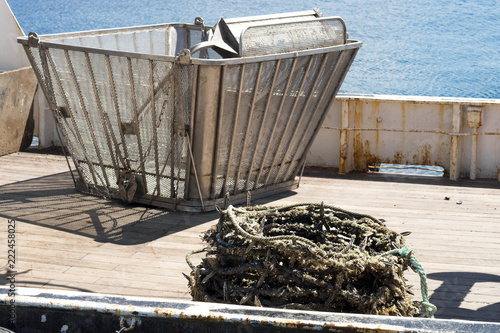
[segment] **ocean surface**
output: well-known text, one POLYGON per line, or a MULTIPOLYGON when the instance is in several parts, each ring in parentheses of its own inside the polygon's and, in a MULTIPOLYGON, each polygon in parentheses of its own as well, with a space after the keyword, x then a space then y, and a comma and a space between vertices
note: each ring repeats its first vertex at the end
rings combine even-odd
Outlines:
POLYGON ((350 39, 361 40, 363 44, 340 91, 347 93, 488 98, 500 98, 500 1, 496 0, 338 0, 332 1, 288 0, 216 1, 170 0, 164 1, 140 0, 7 0, 25 33, 32 31, 42 34, 175 22, 192 23, 197 16, 202 16, 207 24, 214 25, 220 17, 228 18, 306 10, 318 7, 327 16, 340 16, 345 20, 350 39))

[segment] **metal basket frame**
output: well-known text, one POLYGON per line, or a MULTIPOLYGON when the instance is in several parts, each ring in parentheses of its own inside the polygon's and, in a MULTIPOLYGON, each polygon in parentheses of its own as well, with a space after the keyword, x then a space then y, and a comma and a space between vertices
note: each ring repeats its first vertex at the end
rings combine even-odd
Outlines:
POLYGON ((192 57, 187 49, 177 55, 149 53, 70 44, 67 40, 175 28, 177 34, 185 32, 177 41, 174 54, 199 42, 199 25, 168 24, 43 36, 38 38, 35 34, 17 39, 23 45, 53 112, 65 146, 69 149, 79 177, 75 188, 84 192, 172 209, 191 211, 212 210, 229 195, 232 203, 246 201, 248 191, 254 197, 296 188, 298 184, 297 176, 305 162, 306 154, 362 42, 350 41, 343 45, 272 55, 225 59, 204 59, 192 57))

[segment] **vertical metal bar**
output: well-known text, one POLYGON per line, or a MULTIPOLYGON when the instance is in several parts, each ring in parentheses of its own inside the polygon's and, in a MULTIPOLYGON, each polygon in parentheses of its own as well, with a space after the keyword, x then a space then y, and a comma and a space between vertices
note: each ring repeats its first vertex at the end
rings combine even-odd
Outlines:
MULTIPOLYGON (((161 196, 160 175, 159 168, 158 145, 158 122, 156 113, 155 94, 154 84, 153 67, 153 61, 149 60, 150 81, 151 95, 151 112, 153 131, 153 142, 155 155, 154 158, 155 162, 156 180, 156 191, 157 195, 161 196)), ((160 115, 161 117, 161 112, 160 115)))
MULTIPOLYGON (((115 87, 113 73, 110 61, 109 55, 105 55, 106 62, 109 80, 111 86, 111 90, 117 119, 118 123, 117 126, 120 133, 121 141, 122 141, 123 151, 125 156, 122 161, 123 165, 127 167, 130 171, 131 168, 130 163, 130 158, 124 133, 120 124, 122 123, 119 105, 115 87)), ((117 152, 121 151, 117 147, 117 152)), ((121 152, 119 156, 121 157, 121 152)), ((109 123, 109 118, 108 121, 109 123)))
MULTIPOLYGON (((295 131, 290 141, 290 146, 289 144, 288 150, 291 149, 296 136, 299 133, 298 130, 303 120, 305 115, 309 113, 309 106, 313 96, 314 96, 315 88, 321 76, 321 74, 326 64, 329 57, 329 53, 323 55, 323 59, 322 59, 320 67, 315 77, 313 84, 311 85, 311 89, 308 95, 298 122, 295 128, 295 131)), ((283 179, 286 180, 289 173, 292 168, 293 170, 293 165, 296 157, 298 146, 294 153, 293 151, 292 158, 290 159, 290 163, 284 174, 283 179)), ((285 159, 289 151, 286 151, 284 159, 285 159)))
MULTIPOLYGON (((77 80, 75 72, 69 54, 68 50, 64 50, 66 59, 68 63, 69 67, 77 92, 83 112, 94 146, 103 174, 107 187, 111 186, 110 185, 105 169, 101 155, 100 150, 98 146, 97 141, 94 130, 91 124, 89 117, 88 112, 83 99, 81 89, 77 80)), ((90 164, 88 168, 93 168, 90 164)))
POLYGON ((341 105, 341 125, 340 136, 339 168, 339 173, 344 174, 348 172, 348 131, 344 129, 349 127, 349 101, 345 100, 342 100, 341 105))
POLYGON ((142 145, 140 132, 138 115, 137 110, 137 106, 135 92, 135 87, 132 69, 131 58, 127 57, 128 70, 131 90, 132 105, 133 109, 134 117, 134 126, 135 134, 137 138, 139 155, 140 168, 142 172, 142 176, 144 184, 143 183, 145 193, 149 193, 147 184, 146 173, 144 163, 144 158, 142 149, 142 145))
MULTIPOLYGON (((288 129, 293 115, 296 107, 298 103, 304 85, 306 81, 306 77, 308 76, 310 68, 312 64, 314 56, 309 56, 309 61, 301 82, 299 89, 298 89, 296 98, 292 107, 285 126, 283 133, 279 139, 278 147, 275 154, 271 165, 275 165, 274 164, 277 158, 282 145, 284 136, 288 129)), ((285 157, 292 142, 288 142, 288 146, 279 164, 279 167, 277 172, 271 183, 275 184, 282 169, 286 161, 285 157)), ((266 184, 269 177, 271 173, 268 173, 266 180, 266 184)))
POLYGON ((176 113, 175 132, 178 141, 180 138, 180 141, 178 153, 174 162, 174 170, 176 167, 177 173, 176 172, 175 187, 176 191, 175 202, 175 208, 177 205, 177 200, 179 196, 180 170, 180 161, 182 157, 184 145, 184 136, 180 135, 179 130, 180 132, 179 126, 184 126, 183 115, 184 114, 183 101, 184 95, 183 97, 182 78, 182 71, 180 65, 175 69, 174 80, 175 84, 174 85, 175 107, 176 113))
MULTIPOLYGON (((344 79, 356 55, 359 48, 358 49, 348 50, 350 51, 343 50, 335 66, 331 76, 329 80, 329 85, 336 85, 333 92, 329 95, 330 99, 318 123, 320 126, 326 117, 328 112, 327 112, 330 108, 340 87, 340 84, 344 79), (349 57, 346 62, 346 66, 342 67, 343 71, 339 79, 335 82, 333 79, 339 69, 339 67, 345 57, 349 57), (350 57, 349 52, 351 52, 350 57)), ((314 131, 313 134, 304 150, 303 155, 301 159, 301 163, 305 163, 308 151, 319 131, 314 131)), ((324 92, 317 106, 319 106, 323 102, 323 98, 327 95, 324 92)), ((305 132, 307 133, 312 122, 310 122, 305 132)), ((325 92, 329 90, 331 89, 325 89, 325 92)), ((298 173, 298 169, 296 173, 298 173)))
MULTIPOLYGON (((243 80, 246 64, 243 64, 241 68, 239 86, 238 91, 238 95, 236 104, 236 108, 233 125, 229 150, 229 156, 228 156, 226 172, 224 183, 222 190, 222 193, 226 193, 227 189, 227 185, 230 174, 231 163, 233 151, 235 135, 236 133, 236 129, 238 125, 238 119, 240 108, 241 96, 242 90, 243 80)), ((234 185, 237 187, 237 184, 234 185)))
MULTIPOLYGON (((297 59, 296 56, 293 60, 292 67, 288 76, 287 81, 280 104, 279 108, 278 108, 276 117, 270 137, 267 143, 261 166, 258 173, 256 183, 258 183, 260 179, 261 173, 265 166, 265 164, 269 150, 272 141, 282 112, 283 107, 293 74, 296 66, 297 59)), ((266 185, 270 174, 273 168, 273 164, 271 164, 268 171, 264 185, 266 185)))
MULTIPOLYGON (((451 135, 450 165, 449 176, 450 180, 457 180, 459 176, 460 172, 459 165, 459 156, 460 136, 456 135, 451 135)), ((461 125, 461 105, 458 103, 453 103, 452 128, 452 133, 460 134, 461 125)))
POLYGON ((93 91, 96 98, 97 107, 98 109, 102 124, 104 133, 106 137, 106 143, 107 143, 113 166, 117 181, 119 177, 119 167, 116 161, 116 157, 114 156, 112 147, 111 145, 110 132, 107 127, 102 106, 97 87, 97 85, 90 60, 89 53, 85 52, 86 63, 90 75, 93 91))
POLYGON ((198 82, 196 92, 196 112, 193 119, 193 133, 191 145, 192 153, 192 164, 188 197, 194 199, 199 198, 200 194, 203 199, 211 199, 211 191, 213 182, 214 144, 217 133, 217 118, 219 110, 219 106, 220 86, 217 82, 220 82, 221 65, 200 65, 198 68, 198 82))
MULTIPOLYGON (((185 117, 183 88, 182 75, 182 65, 177 63, 176 62, 174 69, 174 94, 175 98, 177 114, 177 123, 182 125, 183 128, 185 128, 185 117)), ((179 152, 177 162, 177 187, 181 181, 180 177, 182 155, 184 147, 185 130, 182 130, 183 134, 179 136, 180 132, 177 132, 177 136, 181 137, 180 151, 179 152)), ((177 201, 179 194, 178 188, 177 188, 174 207, 178 206, 177 205, 177 201)))
MULTIPOLYGON (((277 59, 275 67, 275 70, 272 81, 265 107, 264 112, 260 126, 256 137, 257 137, 256 143, 254 147, 251 161, 251 165, 249 169, 249 172, 246 185, 245 187, 248 189, 248 185, 251 178, 251 172, 252 174, 256 154, 260 139, 262 130, 267 117, 270 101, 272 97, 276 80, 279 70, 281 63, 281 59, 277 59)), ((258 182, 258 178, 254 184, 253 189, 256 189, 258 182)), ((260 170, 259 170, 257 178, 260 176, 260 170)), ((264 160, 261 162, 264 163, 264 160)))
MULTIPOLYGON (((193 81, 191 87, 191 103, 189 131, 189 143, 192 145, 194 137, 194 133, 196 129, 194 127, 194 123, 195 113, 197 108, 196 101, 197 94, 198 74, 198 65, 192 65, 194 69, 193 70, 193 81)), ((190 182, 191 164, 195 168, 194 164, 196 161, 192 158, 190 153, 187 157, 185 173, 186 174, 185 179, 185 188, 184 192, 186 198, 186 193, 190 193, 190 182)))
MULTIPOLYGON (((224 109, 225 96, 226 86, 225 88, 226 70, 226 64, 221 67, 220 81, 219 84, 219 106, 217 118, 217 127, 215 141, 214 146, 214 159, 213 166, 212 181, 211 198, 215 199, 215 195, 218 173, 218 156, 220 144, 220 139, 222 123, 222 117, 224 109)), ((221 190, 220 197, 225 195, 221 190)))
MULTIPOLYGON (((259 85, 262 69, 262 63, 259 63, 259 68, 254 86, 254 90, 252 98, 252 102, 250 107, 247 121, 247 125, 245 130, 244 137, 242 145, 242 149, 238 165, 234 193, 235 195, 237 192, 238 184, 241 173, 241 169, 242 161, 244 157, 246 145, 249 129, 251 128, 254 109, 256 97, 258 91, 259 85)), ((248 169, 248 176, 250 173, 248 169)), ((248 178, 246 183, 248 185, 248 178)), ((247 188, 245 186, 244 190, 247 188)))
MULTIPOLYGON (((170 145, 171 150, 170 157, 170 171, 169 175, 170 175, 171 186, 170 197, 175 199, 176 195, 174 179, 175 173, 175 159, 174 161, 175 153, 176 138, 175 131, 175 87, 174 72, 170 75, 172 95, 171 96, 171 103, 170 107, 171 113, 170 136, 171 134, 170 145)), ((172 70, 173 72, 173 67, 172 70)))

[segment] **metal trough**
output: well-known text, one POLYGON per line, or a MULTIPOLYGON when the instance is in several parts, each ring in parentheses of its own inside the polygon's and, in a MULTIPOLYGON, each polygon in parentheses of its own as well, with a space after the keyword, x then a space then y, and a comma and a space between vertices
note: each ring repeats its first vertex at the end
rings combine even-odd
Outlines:
POLYGON ((198 18, 195 24, 169 24, 40 36, 33 33, 17 40, 23 45, 57 120, 59 131, 77 167, 76 188, 83 192, 173 209, 192 211, 212 210, 229 195, 233 203, 246 200, 248 191, 253 197, 298 187, 296 178, 304 162, 306 154, 362 42, 348 41, 343 21, 338 18, 323 18, 315 11, 279 15, 275 22, 271 16, 228 20, 229 28, 242 34, 234 39, 240 48, 234 58, 223 58, 211 48, 198 48, 199 52, 189 53, 200 43, 209 41, 213 31, 198 18), (277 53, 259 55, 258 34, 271 31, 285 42, 275 45, 277 53), (299 40, 288 32, 298 31, 299 40), (317 38, 318 42, 309 42, 306 38, 317 38), (284 30, 288 21, 292 30, 284 30), (341 38, 331 38, 332 34, 341 38))

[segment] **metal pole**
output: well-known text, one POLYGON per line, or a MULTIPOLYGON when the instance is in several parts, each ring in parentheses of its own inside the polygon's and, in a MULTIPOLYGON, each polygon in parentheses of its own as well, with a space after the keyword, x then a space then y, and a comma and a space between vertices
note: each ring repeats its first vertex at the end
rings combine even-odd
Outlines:
POLYGON ((341 126, 342 130, 340 132, 340 148, 339 146, 340 151, 339 156, 340 156, 339 161, 339 173, 344 174, 348 172, 348 135, 347 130, 343 129, 348 127, 349 123, 349 101, 342 100, 341 109, 341 126))
MULTIPOLYGON (((459 151, 460 137, 454 134, 451 138, 450 163, 450 174, 449 176, 450 180, 457 180, 460 172, 459 167, 458 158, 459 160, 459 151)), ((452 129, 452 133, 459 133, 461 124, 461 115, 460 111, 461 107, 460 104, 453 104, 452 129)))
POLYGON ((478 127, 474 127, 473 130, 474 135, 472 136, 471 149, 470 171, 470 178, 471 180, 475 180, 476 178, 477 164, 477 155, 478 137, 477 132, 478 134, 478 127))

